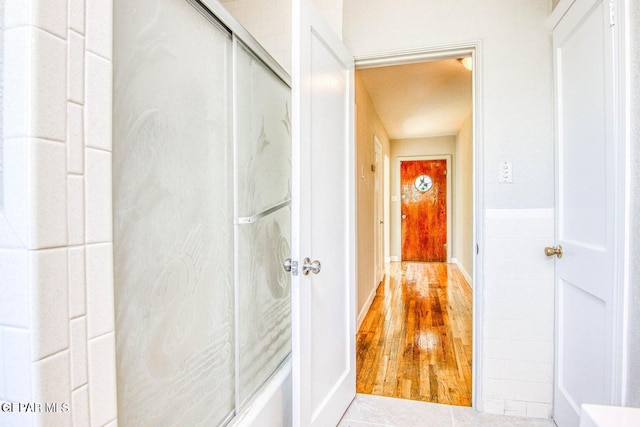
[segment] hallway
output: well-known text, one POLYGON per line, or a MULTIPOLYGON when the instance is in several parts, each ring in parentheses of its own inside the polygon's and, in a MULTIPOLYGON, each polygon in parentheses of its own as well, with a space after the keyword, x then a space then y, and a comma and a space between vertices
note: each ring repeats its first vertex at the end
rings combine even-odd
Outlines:
POLYGON ((377 293, 357 335, 357 392, 361 393, 454 405, 470 406, 472 386, 472 289, 455 265, 443 263, 393 262, 387 269, 387 274, 377 293))

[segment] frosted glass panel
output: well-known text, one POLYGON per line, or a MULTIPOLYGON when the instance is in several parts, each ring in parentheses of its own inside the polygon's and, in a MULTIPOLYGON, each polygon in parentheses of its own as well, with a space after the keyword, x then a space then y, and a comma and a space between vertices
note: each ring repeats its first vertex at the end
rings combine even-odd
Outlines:
POLYGON ((244 217, 252 216, 291 198, 291 131, 289 107, 290 103, 290 89, 283 83, 255 57, 240 45, 238 50, 237 67, 238 95, 237 103, 238 127, 238 202, 239 216, 244 217))
POLYGON ((233 165, 231 131, 231 39, 184 0, 115 0, 114 83, 114 227, 118 416, 120 425, 218 425, 232 415, 235 407, 233 234, 233 165))
MULTIPOLYGON (((284 271, 281 264, 290 254, 291 209, 286 206, 252 223, 238 225, 239 361, 239 384, 240 401, 245 401, 269 376, 291 351, 290 330, 290 274, 284 271)), ((238 171, 238 195, 239 217, 250 217, 289 200, 291 196, 291 139, 289 109, 290 89, 248 51, 239 45, 237 71, 238 171)))
POLYGON ((291 320, 290 275, 282 267, 282 261, 290 257, 291 210, 288 206, 260 219, 257 223, 239 225, 239 285, 238 289, 240 302, 239 312, 240 376, 240 397, 243 402, 265 381, 291 351, 291 320))

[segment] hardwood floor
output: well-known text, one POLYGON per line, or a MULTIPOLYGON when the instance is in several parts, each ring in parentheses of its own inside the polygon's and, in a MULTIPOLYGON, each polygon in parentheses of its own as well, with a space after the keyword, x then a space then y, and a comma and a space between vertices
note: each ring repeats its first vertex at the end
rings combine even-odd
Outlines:
POLYGON ((443 263, 397 262, 392 263, 357 334, 357 392, 390 397, 397 397, 445 404, 471 406, 472 368, 472 295, 471 288, 455 265, 443 263))

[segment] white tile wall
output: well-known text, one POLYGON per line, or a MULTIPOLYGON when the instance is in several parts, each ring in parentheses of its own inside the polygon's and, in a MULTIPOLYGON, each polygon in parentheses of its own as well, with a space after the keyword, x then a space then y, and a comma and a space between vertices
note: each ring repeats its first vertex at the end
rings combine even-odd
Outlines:
POLYGON ((115 354, 112 350, 115 346, 115 333, 113 332, 91 340, 88 347, 89 361, 90 407, 91 425, 104 425, 114 420, 116 413, 116 367, 115 354))
POLYGON ((484 270, 484 302, 482 396, 483 411, 492 413, 545 418, 550 417, 551 411, 553 385, 553 260, 546 257, 543 252, 544 247, 554 241, 554 227, 553 209, 532 209, 528 210, 488 210, 485 215, 484 270))
POLYGON ((22 249, 0 249, 0 296, 0 325, 4 325, 27 329, 30 325, 28 298, 28 257, 29 251, 22 249))
MULTIPOLYGON (((32 401, 44 403, 70 403, 70 393, 71 395, 69 372, 69 351, 65 350, 32 364, 32 401)), ((71 411, 61 412, 43 412, 36 415, 39 425, 48 426, 66 426, 70 425, 71 417, 71 411)))
POLYGON ((74 247, 70 247, 68 252, 69 288, 69 319, 75 319, 86 314, 86 290, 85 267, 85 250, 84 246, 78 246, 74 247))
POLYGON ((4 345, 3 362, 4 369, 3 376, 3 381, 5 385, 5 394, 2 399, 8 400, 26 402, 32 401, 31 368, 31 358, 30 335, 28 330, 9 327, 3 327, 3 347, 4 345))
MULTIPOLYGON (((68 17, 68 22, 69 28, 83 35, 85 31, 85 0, 69 0, 68 17)), ((104 2, 111 4, 110 0, 109 2, 104 2)))
POLYGON ((111 151, 112 115, 111 109, 112 99, 112 73, 111 62, 101 57, 90 52, 86 52, 85 106, 84 110, 85 114, 85 146, 97 148, 104 150, 111 151))
MULTIPOLYGON (((23 112, 27 109, 29 98, 28 90, 29 48, 29 28, 11 28, 4 31, 4 81, 3 124, 4 140, 14 137, 26 136, 27 130, 27 117, 23 112)), ((5 8, 5 23, 9 16, 5 8)))
MULTIPOLYGON (((67 165, 69 173, 78 174, 83 174, 84 170, 84 141, 83 118, 83 106, 69 101, 67 113, 67 165)), ((84 64, 83 58, 80 58, 84 64)), ((82 93, 84 97, 84 89, 82 93)))
POLYGON ((28 192, 29 204, 28 208, 29 226, 29 237, 28 241, 29 249, 34 249, 67 246, 67 182, 66 149, 64 144, 44 139, 34 139, 28 139, 28 192))
POLYGON ((25 3, 30 3, 31 8, 30 13, 26 16, 29 20, 24 23, 32 26, 43 29, 64 39, 66 37, 67 25, 67 0, 50 0, 46 1, 30 0, 25 3))
POLYGON ((69 29, 68 36, 68 100, 81 104, 84 102, 84 55, 85 53, 84 38, 81 34, 69 29))
POLYGON ((82 317, 77 319, 72 320, 70 324, 71 356, 71 373, 72 371, 71 386, 73 390, 86 384, 88 379, 87 370, 87 345, 86 322, 85 318, 82 317))
MULTIPOLYGON (((11 178, 11 185, 4 185, 3 194, 4 198, 2 207, 3 211, 0 220, 4 225, 0 234, 0 247, 6 247, 25 248, 28 237, 28 211, 27 146, 25 139, 5 139, 3 149, 3 173, 5 183, 11 178)), ((7 95, 5 90, 5 100, 7 95)))
POLYGON ((29 262, 29 298, 31 325, 31 337, 32 343, 31 360, 36 361, 67 349, 69 345, 68 296, 68 261, 66 248, 30 251, 29 262))
POLYGON ((72 414, 74 426, 90 426, 89 411, 88 386, 86 385, 77 389, 72 392, 72 399, 71 404, 74 410, 72 414))
POLYGON ((85 240, 85 206, 84 183, 84 177, 80 175, 69 175, 67 179, 67 195, 68 199, 67 203, 68 221, 68 245, 82 245, 85 240))
POLYGON ((85 149, 85 166, 86 168, 84 186, 85 184, 85 233, 86 243, 100 243, 112 241, 112 225, 111 160, 111 153, 106 151, 91 149, 85 149))
POLYGON ((113 246, 110 242, 109 244, 92 244, 86 246, 86 273, 87 331, 89 339, 100 336, 115 330, 114 309, 113 266, 113 246))
POLYGON ((5 19, 4 42, 3 165, 4 203, 0 212, 0 389, 0 400, 20 402, 53 402, 70 404, 70 411, 56 414, 46 413, 32 415, 0 413, 0 425, 104 425, 116 422, 115 345, 113 327, 113 276, 111 224, 111 80, 112 0, 5 0, 5 19))
POLYGON ((27 76, 29 85, 28 89, 28 98, 29 102, 27 107, 31 113, 27 122, 27 127, 21 136, 39 137, 57 141, 64 141, 66 136, 67 60, 67 48, 65 40, 40 29, 31 27, 28 31, 30 54, 28 58, 30 66, 27 76))
POLYGON ((86 49, 90 52, 97 54, 108 60, 112 59, 113 31, 113 10, 112 1, 104 1, 86 0, 86 25, 85 29, 86 35, 86 49))

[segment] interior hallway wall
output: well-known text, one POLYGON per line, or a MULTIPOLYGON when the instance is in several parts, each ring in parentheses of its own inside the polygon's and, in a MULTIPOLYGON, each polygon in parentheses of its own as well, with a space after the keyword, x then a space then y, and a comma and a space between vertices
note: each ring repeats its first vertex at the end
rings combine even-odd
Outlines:
POLYGON ((473 169, 473 121, 471 113, 463 123, 456 137, 456 154, 454 168, 454 174, 456 185, 454 189, 455 204, 454 215, 454 257, 470 285, 472 285, 473 265, 473 169))
POLYGON ((355 76, 356 128, 356 183, 357 269, 357 301, 358 325, 363 320, 375 294, 377 286, 374 273, 374 233, 375 229, 374 218, 374 193, 375 173, 371 170, 371 166, 374 162, 374 134, 382 144, 383 156, 390 153, 390 143, 385 130, 374 108, 373 103, 357 70, 355 76))
POLYGON ((476 369, 482 381, 477 390, 477 408, 488 412, 539 417, 550 417, 553 392, 553 261, 545 258, 541 248, 553 241, 554 176, 552 47, 550 30, 547 23, 551 10, 551 0, 532 0, 526 2, 455 0, 445 2, 413 0, 344 0, 343 32, 345 44, 357 58, 367 55, 473 42, 479 42, 480 75, 482 88, 480 129, 482 173, 479 184, 485 211, 479 213, 484 235, 479 243, 484 264, 478 266, 482 282, 482 292, 477 299, 483 308, 480 325, 483 336, 481 359, 474 359, 476 369), (512 161, 514 183, 502 184, 496 180, 500 161, 512 161))
POLYGON ((5 42, 3 124, 3 169, 4 201, 0 216, 0 401, 68 404, 67 411, 26 413, 0 412, 0 425, 115 426, 117 422, 113 300, 111 182, 112 4, 109 0, 69 1, 65 0, 4 1, 5 42))

